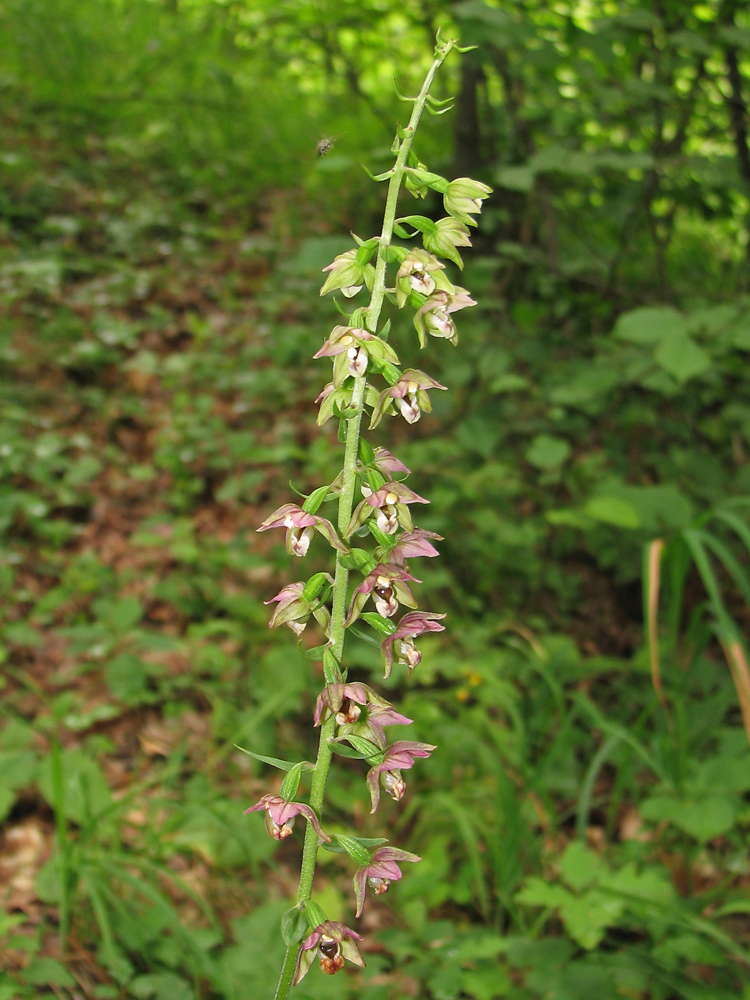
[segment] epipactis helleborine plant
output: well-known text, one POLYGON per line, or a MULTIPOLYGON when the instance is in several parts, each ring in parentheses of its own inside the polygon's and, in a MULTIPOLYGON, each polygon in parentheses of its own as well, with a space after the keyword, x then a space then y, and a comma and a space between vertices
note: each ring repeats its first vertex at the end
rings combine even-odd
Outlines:
POLYGON ((313 724, 321 730, 316 763, 285 761, 251 753, 257 759, 287 771, 277 795, 270 791, 245 812, 263 812, 269 835, 279 841, 292 835, 296 819, 306 822, 297 903, 283 915, 281 933, 287 947, 275 998, 283 1000, 317 960, 324 973, 335 974, 348 962, 363 966, 359 933, 328 918, 311 896, 318 846, 348 855, 357 867, 352 881, 356 918, 362 913, 368 888, 380 896, 402 875, 398 862, 419 862, 418 856, 379 841, 325 832, 321 823, 325 788, 333 752, 364 761, 373 814, 384 791, 397 802, 407 793, 403 772, 436 749, 433 744, 411 740, 388 741, 386 726, 412 722, 366 684, 348 679, 342 660, 346 629, 361 619, 372 631, 369 640, 381 648, 386 679, 399 663, 412 672, 422 659, 414 641, 424 633, 444 630, 442 613, 419 610, 411 585, 420 582, 407 568, 407 560, 436 556, 437 534, 414 526, 412 510, 429 502, 403 483, 409 468, 382 447, 372 447, 360 434, 363 414, 369 410, 371 429, 388 416, 414 423, 431 410, 429 392, 447 388, 422 370, 401 369, 397 353, 388 342, 391 322, 379 323, 384 302, 410 312, 421 348, 430 336, 457 344, 456 311, 476 304, 465 289, 453 284, 440 257, 462 268, 458 247, 470 246, 470 230, 491 188, 465 177, 450 181, 427 170, 411 149, 423 109, 439 115, 450 109, 450 101, 439 102, 428 93, 438 68, 457 43, 437 38, 435 57, 414 104, 408 126, 398 128, 392 149, 397 158, 391 169, 372 179, 389 182, 381 235, 364 240, 354 236, 356 246, 328 264, 321 294, 339 290, 348 301, 367 288, 370 302, 355 309, 329 333, 314 357, 333 359, 332 379, 319 396, 318 424, 338 417, 344 449, 343 469, 334 481, 313 491, 302 504, 286 503, 268 516, 257 530, 284 529, 288 554, 303 559, 318 533, 335 555, 335 575, 319 572, 305 580, 287 584, 268 603, 276 604, 270 627, 286 625, 299 637, 312 617, 326 637, 325 645, 306 650, 308 657, 323 661, 324 686, 316 701, 313 724), (442 194, 446 216, 436 222, 420 214, 395 218, 401 183, 415 198, 424 197, 430 189, 442 194), (302 774, 309 771, 312 777, 308 804, 297 800, 302 774), (317 513, 324 502, 337 504, 336 524, 317 513), (421 248, 392 243, 394 234, 405 242, 421 234, 421 248), (371 535, 372 553, 352 543, 371 535), (349 588, 350 572, 360 575, 360 581, 349 588))

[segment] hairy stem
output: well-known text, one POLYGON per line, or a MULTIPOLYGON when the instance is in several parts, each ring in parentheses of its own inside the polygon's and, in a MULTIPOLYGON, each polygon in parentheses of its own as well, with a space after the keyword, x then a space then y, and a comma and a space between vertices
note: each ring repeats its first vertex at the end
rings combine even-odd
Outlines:
MULTIPOLYGON (((413 107, 389 182, 382 230, 379 242, 372 293, 365 320, 371 332, 376 333, 385 295, 386 253, 392 239, 399 192, 412 142, 437 70, 453 46, 448 42, 438 50, 413 107)), ((354 414, 346 420, 346 437, 343 471, 343 483, 339 500, 337 524, 342 536, 350 523, 356 484, 356 469, 366 384, 366 376, 355 378, 351 403, 354 414)), ((330 644, 336 660, 341 663, 344 648, 347 588, 349 571, 342 563, 341 555, 337 553, 330 628, 330 644)), ((330 744, 335 728, 335 720, 332 715, 321 727, 318 754, 311 786, 310 804, 317 814, 321 814, 332 753, 330 744)), ((317 834, 308 822, 305 835, 297 900, 298 907, 311 898, 317 851, 317 834)), ((287 948, 274 1000, 286 1000, 293 980, 301 945, 295 942, 287 948)), ((326 683, 342 681, 342 675, 339 669, 336 677, 326 677, 326 683)))

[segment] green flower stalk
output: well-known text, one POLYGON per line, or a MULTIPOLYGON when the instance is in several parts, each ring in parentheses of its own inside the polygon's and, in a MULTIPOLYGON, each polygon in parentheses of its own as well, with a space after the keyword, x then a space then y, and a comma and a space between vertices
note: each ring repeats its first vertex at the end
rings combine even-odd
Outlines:
POLYGON ((354 621, 371 629, 382 651, 386 679, 398 663, 412 671, 422 658, 414 640, 426 632, 443 631, 442 614, 420 610, 410 584, 421 582, 408 570, 407 560, 438 555, 431 541, 441 536, 414 526, 411 507, 429 502, 402 483, 410 470, 383 448, 374 448, 360 436, 363 415, 369 410, 371 429, 387 416, 402 416, 410 425, 431 409, 427 390, 446 388, 420 369, 401 370, 398 355, 388 343, 390 320, 381 326, 380 317, 386 299, 398 310, 410 309, 421 348, 429 336, 457 343, 453 312, 475 304, 466 291, 449 281, 441 257, 462 268, 457 247, 471 246, 469 229, 491 189, 466 177, 451 182, 427 170, 411 149, 423 110, 441 115, 450 102, 439 102, 429 94, 437 69, 457 43, 438 38, 434 59, 414 104, 408 124, 398 129, 393 148, 397 158, 392 168, 373 180, 389 182, 381 234, 358 244, 328 265, 321 294, 338 291, 349 301, 367 287, 370 303, 355 310, 327 336, 314 358, 332 358, 333 378, 319 396, 318 424, 337 417, 344 446, 343 469, 334 482, 314 490, 301 505, 285 503, 265 519, 258 531, 285 528, 288 553, 303 559, 318 533, 335 554, 335 574, 320 573, 286 586, 267 603, 277 604, 269 625, 286 625, 299 637, 312 617, 325 634, 326 644, 309 653, 322 660, 325 685, 317 700, 313 722, 321 731, 315 764, 251 755, 287 772, 278 793, 269 792, 245 812, 264 812, 268 834, 278 841, 292 835, 296 819, 306 823, 297 901, 283 916, 281 932, 287 948, 274 1000, 284 1000, 317 959, 324 974, 336 974, 347 961, 363 966, 359 933, 329 919, 312 897, 318 847, 347 853, 355 865, 356 917, 361 913, 367 884, 380 896, 401 874, 397 861, 419 862, 418 856, 391 846, 370 852, 373 842, 342 834, 326 834, 322 817, 325 791, 333 752, 361 759, 374 813, 383 790, 396 802, 408 791, 403 773, 437 748, 429 743, 400 739, 388 745, 384 726, 412 722, 364 683, 350 680, 342 665, 346 630, 354 621), (415 197, 424 197, 430 188, 442 195, 447 216, 435 222, 424 216, 395 217, 401 184, 415 197), (297 800, 304 773, 312 773, 308 804, 297 800), (338 501, 335 523, 317 513, 323 504, 338 501), (410 249, 393 241, 410 239, 420 233, 423 246, 410 249), (352 543, 370 535, 373 552, 352 543), (351 589, 350 573, 362 577, 351 589))

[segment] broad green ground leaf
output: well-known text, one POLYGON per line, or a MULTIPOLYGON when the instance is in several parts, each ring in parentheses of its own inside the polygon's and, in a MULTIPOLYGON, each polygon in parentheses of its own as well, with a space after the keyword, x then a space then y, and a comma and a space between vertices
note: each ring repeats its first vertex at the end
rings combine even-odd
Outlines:
POLYGON ((596 520, 622 528, 635 529, 641 527, 641 522, 637 512, 630 502, 616 497, 600 496, 589 500, 583 508, 583 513, 596 520))
POLYGON ((654 353, 655 360, 666 371, 682 383, 708 370, 711 365, 711 356, 685 333, 675 333, 664 337, 654 353))
POLYGON ((525 454, 526 460, 539 469, 546 470, 557 468, 562 465, 571 453, 571 448, 568 442, 561 438, 544 434, 535 436, 525 454))
POLYGON ((704 843, 729 832, 734 825, 737 816, 738 800, 722 796, 714 796, 692 799, 678 799, 666 796, 653 796, 642 803, 639 811, 644 818, 653 820, 670 822, 698 841, 704 843))
POLYGON ((624 313, 618 318, 613 332, 615 337, 637 344, 658 344, 667 337, 686 334, 688 329, 686 320, 678 311, 671 307, 643 307, 624 313))

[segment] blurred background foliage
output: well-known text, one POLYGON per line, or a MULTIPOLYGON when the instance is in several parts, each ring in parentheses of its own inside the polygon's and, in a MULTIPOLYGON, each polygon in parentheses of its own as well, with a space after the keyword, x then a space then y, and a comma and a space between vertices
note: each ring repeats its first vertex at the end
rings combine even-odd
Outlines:
MULTIPOLYGON (((343 761, 331 786, 328 827, 388 837, 425 858, 387 896, 366 906, 367 971, 328 979, 313 971, 296 991, 301 1000, 329 997, 438 1000, 719 1000, 750 996, 750 751, 750 676, 747 671, 750 395, 745 369, 750 351, 750 14, 738 0, 466 0, 214 0, 0 0, 0 497, 0 832, 0 1000, 48 996, 216 1000, 271 996, 278 966, 278 920, 295 888, 299 843, 271 844, 257 817, 241 815, 277 778, 233 748, 312 757, 311 707, 323 680, 286 635, 269 634, 263 603, 300 569, 256 525, 278 504, 333 477, 341 458, 334 430, 316 431, 313 400, 327 376, 311 359, 337 315, 317 297, 323 265, 376 227, 384 193, 359 168, 384 169, 403 94, 419 85, 439 24, 478 49, 446 65, 436 96, 457 98, 452 114, 425 122, 417 150, 432 171, 478 177, 494 187, 462 279, 480 305, 461 318, 458 349, 436 342, 422 358, 405 323, 396 333, 399 354, 450 386, 416 428, 384 423, 377 433, 414 471, 410 484, 433 502, 420 524, 445 535, 440 563, 423 567, 422 607, 449 612, 449 631, 424 641, 425 657, 414 677, 383 680, 370 646, 352 641, 352 664, 387 690, 440 752, 414 770, 404 810, 384 805, 373 822, 357 762, 343 761), (321 137, 337 139, 330 155, 315 156, 321 137)), ((337 855, 322 857, 319 898, 331 919, 351 919, 350 873, 337 855)), ((319 542, 311 568, 326 566, 319 542)))

